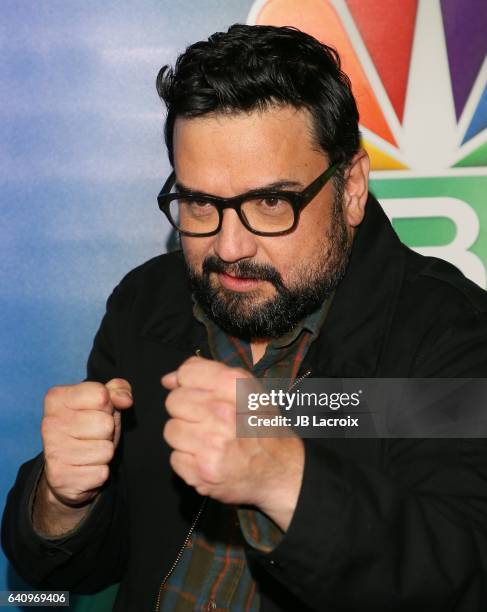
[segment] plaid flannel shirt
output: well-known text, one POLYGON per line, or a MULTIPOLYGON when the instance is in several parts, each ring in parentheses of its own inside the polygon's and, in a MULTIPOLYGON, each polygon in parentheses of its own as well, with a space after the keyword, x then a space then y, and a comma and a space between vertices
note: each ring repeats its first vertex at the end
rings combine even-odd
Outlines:
MULTIPOLYGON (((260 600, 257 586, 248 568, 245 552, 245 543, 269 553, 279 542, 284 534, 268 517, 255 508, 227 505, 208 498, 195 530, 174 570, 166 582, 161 601, 161 612, 187 612, 211 610, 237 612, 260 610, 260 600)), ((228 335, 206 316, 196 302, 194 306, 194 315, 207 329, 209 345, 213 358, 232 367, 243 367, 259 378, 287 378, 294 380, 310 344, 318 335, 328 312, 332 297, 319 309, 307 317, 289 333, 269 343, 263 356, 257 364, 253 363, 250 343, 228 335)))

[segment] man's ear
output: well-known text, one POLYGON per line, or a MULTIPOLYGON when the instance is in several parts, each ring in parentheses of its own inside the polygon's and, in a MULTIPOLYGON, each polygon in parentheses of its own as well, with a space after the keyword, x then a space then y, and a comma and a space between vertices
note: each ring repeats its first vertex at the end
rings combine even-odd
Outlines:
POLYGON ((355 228, 361 223, 365 214, 365 208, 368 196, 368 180, 370 168, 370 161, 367 153, 364 149, 360 149, 354 157, 344 176, 344 193, 343 198, 344 206, 343 208, 345 219, 349 226, 355 228))

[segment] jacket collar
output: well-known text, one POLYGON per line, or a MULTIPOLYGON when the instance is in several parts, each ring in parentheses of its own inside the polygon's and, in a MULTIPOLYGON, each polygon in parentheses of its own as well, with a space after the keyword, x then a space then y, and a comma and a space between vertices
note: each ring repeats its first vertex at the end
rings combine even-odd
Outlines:
MULTIPOLYGON (((375 375, 385 337, 390 327, 405 269, 405 251, 383 210, 373 196, 369 195, 365 217, 355 236, 347 272, 336 290, 327 319, 319 336, 311 346, 303 366, 311 367, 313 376, 367 377, 375 375)), ((210 357, 205 326, 194 317, 191 290, 186 272, 182 253, 178 251, 167 256, 170 261, 167 273, 160 276, 160 285, 151 288, 152 312, 147 318, 142 330, 142 336, 168 346, 180 349, 191 354, 200 349, 203 356, 210 357)))
POLYGON ((371 377, 377 375, 382 350, 391 326, 405 272, 406 250, 398 238, 382 208, 373 196, 369 195, 365 217, 355 236, 347 272, 337 289, 327 320, 317 341, 311 347, 301 368, 310 368, 313 377, 371 377))
POLYGON ((182 252, 179 250, 164 256, 160 259, 167 265, 163 266, 155 283, 152 279, 145 290, 151 293, 149 312, 141 330, 142 337, 169 347, 179 349, 186 353, 193 354, 200 351, 203 356, 210 357, 206 329, 193 315, 193 301, 191 297, 191 289, 182 252))

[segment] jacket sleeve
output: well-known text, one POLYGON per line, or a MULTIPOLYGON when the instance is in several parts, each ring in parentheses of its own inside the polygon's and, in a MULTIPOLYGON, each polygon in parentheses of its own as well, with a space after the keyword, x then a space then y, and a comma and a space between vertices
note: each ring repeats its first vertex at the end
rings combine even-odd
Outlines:
MULTIPOLYGON (((250 558, 313 610, 332 612, 392 612, 427 610, 431 612, 482 612, 487 606, 487 440, 479 439, 440 439, 342 440, 342 445, 378 444, 378 461, 357 461, 349 451, 339 452, 325 440, 305 439, 305 466, 301 489, 294 515, 287 532, 276 548, 267 553, 254 549, 247 551, 250 558)), ((482 312, 454 322, 430 345, 416 365, 411 377, 482 377, 487 371, 487 316, 482 312)))
MULTIPOLYGON (((50 538, 40 536, 34 531, 32 523, 32 510, 37 484, 44 466, 43 452, 21 466, 14 485, 9 493, 2 521, 2 546, 8 558, 19 575, 29 583, 39 588, 69 590, 75 593, 89 593, 96 592, 120 580, 127 560, 126 525, 127 518, 125 495, 121 465, 121 442, 111 465, 110 476, 81 523, 70 532, 60 537, 50 538)), ((120 314, 117 304, 117 289, 107 301, 107 310, 95 339, 89 359, 87 380, 106 382, 117 375, 117 320, 120 314)))

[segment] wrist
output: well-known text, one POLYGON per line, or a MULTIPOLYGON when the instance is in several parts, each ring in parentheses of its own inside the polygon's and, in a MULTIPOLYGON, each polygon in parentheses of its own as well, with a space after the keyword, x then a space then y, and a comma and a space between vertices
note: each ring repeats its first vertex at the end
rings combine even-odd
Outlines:
POLYGON ((43 473, 39 480, 33 501, 32 507, 31 520, 33 528, 40 536, 49 538, 56 537, 62 537, 71 531, 74 527, 80 523, 87 514, 94 500, 94 498, 81 504, 73 505, 66 504, 56 496, 50 487, 43 473))
POLYGON ((40 479, 38 486, 38 491, 36 495, 43 499, 45 503, 54 508, 57 512, 61 514, 65 513, 71 516, 77 513, 83 514, 86 508, 91 505, 97 493, 94 493, 90 499, 79 502, 70 502, 57 494, 54 491, 49 484, 44 473, 40 479))
POLYGON ((278 525, 283 531, 287 530, 295 510, 299 496, 303 477, 305 456, 304 445, 299 437, 285 438, 273 439, 268 452, 262 453, 257 462, 256 473, 261 475, 260 485, 256 489, 260 492, 255 505, 278 525))

